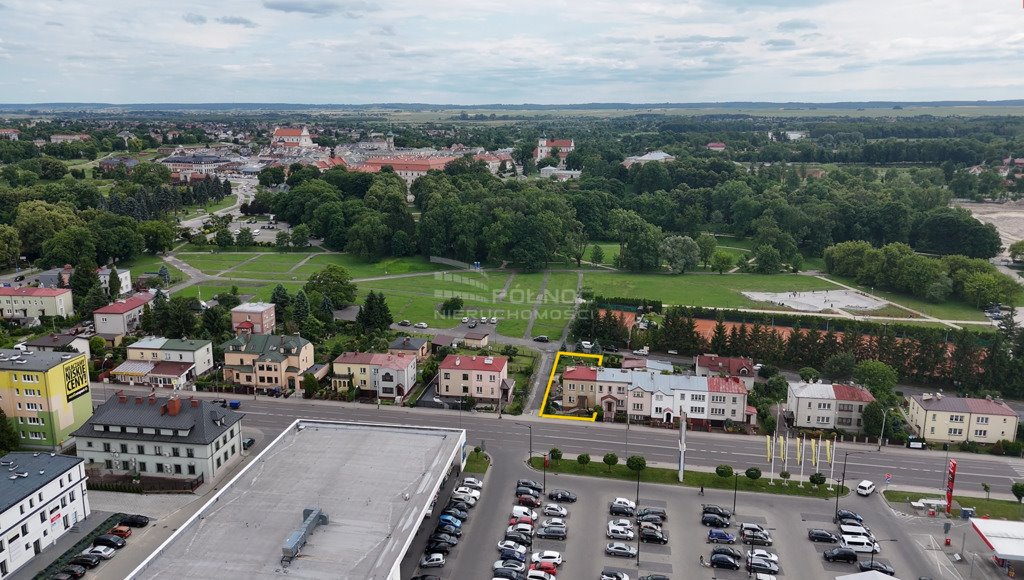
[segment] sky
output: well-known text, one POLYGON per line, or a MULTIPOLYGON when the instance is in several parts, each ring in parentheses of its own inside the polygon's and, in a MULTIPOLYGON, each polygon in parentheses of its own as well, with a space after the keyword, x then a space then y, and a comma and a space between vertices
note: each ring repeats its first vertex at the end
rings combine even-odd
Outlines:
POLYGON ((0 103, 71 102, 146 103, 265 102, 352 104, 406 102, 471 105, 491 103, 688 102, 752 101, 989 100, 1024 98, 1024 7, 1019 0, 542 0, 177 0, 170 2, 95 0, 0 0, 0 103))

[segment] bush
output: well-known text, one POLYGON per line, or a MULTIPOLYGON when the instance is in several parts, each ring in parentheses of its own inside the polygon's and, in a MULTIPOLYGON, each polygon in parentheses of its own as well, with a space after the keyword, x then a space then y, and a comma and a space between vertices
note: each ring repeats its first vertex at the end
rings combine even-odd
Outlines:
POLYGON ((814 485, 819 486, 825 483, 826 478, 821 472, 816 472, 809 477, 809 481, 814 485))
POLYGON ((549 458, 553 461, 557 462, 561 460, 563 454, 561 450, 557 447, 553 447, 549 452, 549 458))
POLYGON ((578 455, 576 460, 581 466, 585 466, 589 464, 592 458, 587 453, 583 453, 578 455))
POLYGON ((733 476, 733 468, 728 465, 722 464, 717 467, 715 472, 718 476, 724 478, 728 478, 733 476))
POLYGON ((749 467, 745 472, 745 476, 752 480, 756 480, 760 478, 762 474, 761 470, 756 467, 749 467))
POLYGON ((518 400, 514 401, 504 408, 504 413, 512 415, 520 415, 523 410, 523 403, 518 400))

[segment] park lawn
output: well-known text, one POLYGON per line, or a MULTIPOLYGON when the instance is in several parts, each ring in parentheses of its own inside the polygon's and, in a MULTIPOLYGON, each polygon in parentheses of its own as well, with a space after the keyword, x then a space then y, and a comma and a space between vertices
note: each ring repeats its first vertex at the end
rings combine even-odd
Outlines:
POLYGON ((855 280, 830 274, 825 276, 861 290, 867 293, 877 295, 897 304, 916 310, 930 316, 944 320, 960 320, 983 321, 987 320, 982 311, 958 300, 950 300, 940 304, 936 304, 905 294, 880 290, 857 284, 855 280))
POLYGON ((594 242, 588 246, 583 256, 583 260, 592 262, 593 245, 601 246, 603 253, 602 264, 611 266, 620 252, 620 245, 616 242, 594 242))
POLYGON ((278 276, 290 279, 298 275, 291 271, 295 266, 308 257, 308 255, 296 254, 264 254, 248 260, 230 273, 233 277, 250 278, 256 278, 269 279, 278 276))
POLYGON ((740 238, 733 236, 720 235, 715 237, 717 238, 719 248, 726 247, 749 251, 753 251, 753 240, 746 238, 740 238))
MULTIPOLYGON (((826 486, 814 487, 807 483, 800 485, 794 482, 782 486, 779 482, 770 486, 768 477, 751 480, 742 473, 736 478, 722 478, 713 473, 689 470, 685 472, 683 483, 678 482, 678 470, 671 468, 648 467, 639 473, 641 482, 713 489, 723 489, 732 490, 735 486, 741 491, 812 497, 827 499, 835 496, 835 490, 829 492, 826 486)), ((576 475, 633 481, 637 481, 637 474, 626 466, 626 458, 619 458, 619 463, 610 468, 602 462, 603 455, 596 453, 591 456, 591 462, 583 466, 574 459, 564 458, 558 461, 551 461, 547 470, 553 473, 576 475)), ((543 468, 543 457, 533 457, 530 462, 532 468, 539 470, 543 468)), ((849 491, 845 487, 839 491, 843 494, 849 491)))
POLYGON ((233 206, 236 202, 236 194, 232 194, 224 197, 220 202, 212 203, 202 206, 187 206, 183 208, 177 216, 186 219, 202 215, 208 215, 220 210, 233 206), (203 214, 198 213, 199 208, 204 210, 203 214))
POLYGON ((543 296, 543 301, 537 310, 537 314, 531 334, 535 336, 540 335, 546 335, 555 340, 561 337, 563 330, 573 314, 577 293, 578 274, 574 272, 557 272, 551 274, 543 296))
POLYGON ((141 254, 134 259, 117 264, 116 267, 121 271, 126 269, 131 270, 133 282, 140 274, 157 274, 162 266, 167 266, 171 277, 172 283, 187 279, 183 272, 171 264, 164 262, 160 257, 148 254, 141 254))
MULTIPOLYGON (((433 297, 383 289, 386 301, 395 322, 406 319, 413 323, 426 322, 430 327, 444 329, 452 328, 461 323, 461 316, 446 317, 438 309, 444 299, 433 297)), ((466 301, 466 309, 485 309, 488 304, 466 301)), ((366 292, 361 292, 357 302, 362 303, 365 299, 365 294, 371 289, 366 289, 366 292)))
POLYGON ((236 266, 242 262, 255 256, 252 255, 239 254, 178 254, 177 257, 183 261, 205 273, 210 274, 214 274, 236 266))
MULTIPOLYGON (((970 507, 975 508, 975 517, 986 517, 997 519, 1016 521, 1021 519, 1021 504, 1013 500, 990 499, 972 496, 953 495, 954 503, 962 507, 970 507)), ((924 498, 944 499, 937 494, 922 493, 897 490, 887 490, 882 493, 890 503, 904 504, 924 498)), ((955 517, 959 517, 959 511, 955 506, 951 513, 955 517)))
POLYGON ((350 254, 340 253, 330 253, 319 256, 315 256, 302 266, 296 269, 293 274, 301 278, 307 278, 329 265, 337 265, 342 267, 354 278, 361 278, 434 271, 446 268, 444 264, 434 264, 419 256, 415 256, 384 259, 378 262, 370 263, 350 254))
MULTIPOLYGON (((175 296, 194 297, 204 300, 212 299, 216 295, 224 293, 230 293, 232 289, 231 285, 216 284, 208 283, 196 284, 181 289, 175 292, 175 296)), ((264 286, 238 286, 238 296, 253 296, 258 295, 264 286)), ((269 292, 266 297, 269 299, 269 292)))
POLYGON ((726 308, 750 308, 758 306, 755 302, 742 295, 742 291, 777 292, 837 289, 830 282, 813 277, 794 274, 763 275, 757 274, 708 274, 694 273, 679 275, 645 274, 635 274, 615 272, 587 272, 584 277, 584 286, 592 289, 595 295, 608 298, 619 297, 658 300, 666 304, 726 308))
POLYGON ((496 302, 495 306, 499 309, 500 313, 496 315, 499 319, 497 330, 501 335, 519 338, 525 336, 533 310, 537 302, 542 296, 541 290, 545 273, 517 273, 509 285, 508 292, 503 300, 496 302))
POLYGON ((246 253, 253 254, 280 254, 285 255, 290 253, 297 254, 320 254, 326 251, 317 246, 308 246, 301 248, 292 248, 280 249, 275 246, 263 246, 257 245, 242 247, 229 247, 223 250, 216 245, 199 246, 189 243, 185 243, 175 248, 176 252, 187 253, 220 254, 246 253))
POLYGON ((476 474, 485 474, 490 464, 490 460, 488 456, 481 452, 473 451, 468 456, 464 472, 476 474))
POLYGON ((825 262, 823 257, 803 255, 803 261, 802 270, 806 271, 813 270, 823 272, 825 271, 825 262))
POLYGON ((458 296, 466 300, 491 303, 507 279, 507 274, 503 273, 497 276, 474 272, 453 272, 445 273, 437 272, 420 276, 374 280, 357 283, 360 288, 370 288, 385 291, 398 291, 409 294, 432 297, 439 302, 449 297, 458 296))

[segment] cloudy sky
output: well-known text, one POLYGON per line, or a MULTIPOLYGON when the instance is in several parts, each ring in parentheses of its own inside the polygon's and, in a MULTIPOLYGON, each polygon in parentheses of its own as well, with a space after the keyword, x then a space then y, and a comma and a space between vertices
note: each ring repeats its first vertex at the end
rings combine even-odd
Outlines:
POLYGON ((176 0, 171 2, 96 0, 0 0, 0 102, 265 102, 326 103, 425 102, 454 104, 624 102, 916 100, 1024 98, 1024 11, 1019 0, 543 0, 176 0))

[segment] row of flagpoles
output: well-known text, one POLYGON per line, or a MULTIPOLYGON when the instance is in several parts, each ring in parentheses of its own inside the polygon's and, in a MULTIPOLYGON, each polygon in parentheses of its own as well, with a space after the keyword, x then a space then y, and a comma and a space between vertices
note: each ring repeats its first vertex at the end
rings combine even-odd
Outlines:
MULTIPOLYGON (((836 439, 824 439, 819 435, 817 439, 804 436, 792 438, 795 448, 795 460, 800 466, 800 479, 803 480, 805 463, 809 462, 814 469, 818 470, 821 460, 821 453, 824 449, 824 460, 829 466, 829 482, 833 480, 834 468, 834 460, 837 454, 836 448, 838 443, 836 439), (810 447, 810 455, 805 451, 809 443, 810 447)), ((766 458, 771 464, 770 470, 773 479, 776 475, 775 468, 775 461, 776 457, 783 462, 782 471, 789 471, 790 448, 790 437, 781 435, 775 437, 771 435, 766 435, 766 458)))

